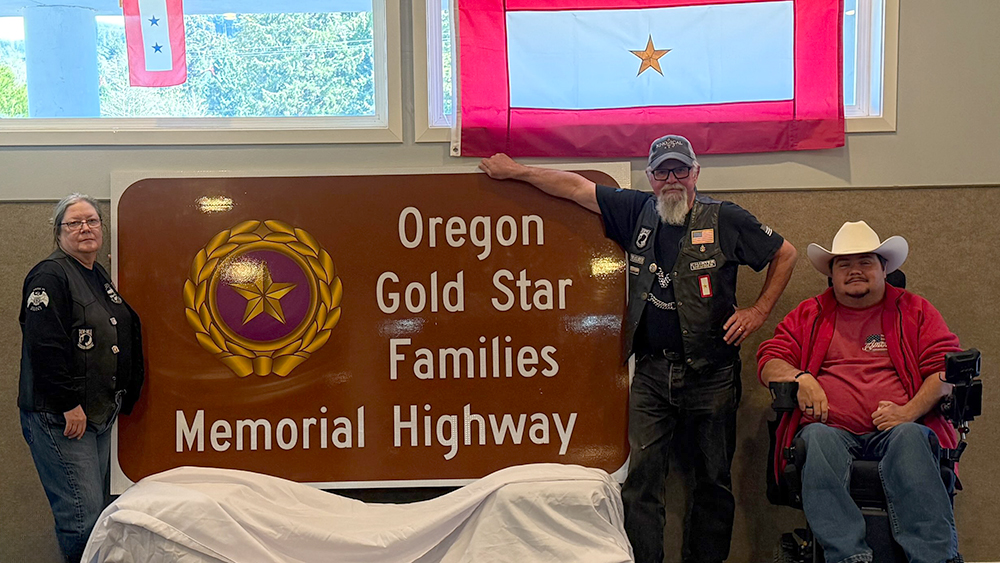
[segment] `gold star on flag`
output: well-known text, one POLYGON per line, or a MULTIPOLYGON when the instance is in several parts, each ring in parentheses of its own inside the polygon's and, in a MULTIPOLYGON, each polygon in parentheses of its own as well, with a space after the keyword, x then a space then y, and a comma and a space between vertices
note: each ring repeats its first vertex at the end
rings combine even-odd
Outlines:
POLYGON ((252 283, 245 283, 231 284, 232 289, 248 300, 243 321, 244 325, 262 313, 266 313, 283 324, 286 323, 280 303, 280 299, 285 296, 295 288, 297 284, 289 283, 273 283, 268 266, 265 262, 261 272, 252 283))
POLYGON ((672 49, 655 50, 650 34, 645 50, 640 51, 630 50, 630 52, 641 59, 640 67, 637 76, 641 75, 646 70, 651 68, 663 75, 659 62, 659 59, 672 49))

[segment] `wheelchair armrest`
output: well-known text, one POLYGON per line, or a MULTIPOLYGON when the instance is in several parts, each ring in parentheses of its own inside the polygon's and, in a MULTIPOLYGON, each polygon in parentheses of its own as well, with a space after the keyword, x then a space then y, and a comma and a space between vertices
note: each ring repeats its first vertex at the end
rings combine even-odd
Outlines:
POLYGON ((791 412, 798 408, 797 396, 798 386, 798 382, 771 382, 768 387, 772 398, 771 408, 778 413, 791 412))

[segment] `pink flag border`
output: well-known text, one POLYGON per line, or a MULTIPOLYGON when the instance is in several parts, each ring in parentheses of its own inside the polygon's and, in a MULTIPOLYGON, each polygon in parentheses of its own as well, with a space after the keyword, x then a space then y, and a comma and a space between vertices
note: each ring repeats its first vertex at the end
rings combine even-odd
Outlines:
POLYGON ((143 39, 141 15, 140 17, 138 0, 123 0, 122 6, 124 14, 130 85, 140 87, 166 87, 185 83, 187 76, 185 33, 182 0, 166 0, 169 38, 171 43, 172 69, 165 71, 146 71, 145 66, 145 47, 143 39))
POLYGON ((500 151, 515 156, 587 157, 646 157, 650 141, 669 132, 688 137, 699 154, 717 154, 834 148, 844 146, 842 0, 794 0, 795 69, 794 100, 681 106, 638 107, 594 110, 547 110, 511 107, 507 69, 505 12, 515 10, 567 10, 651 8, 760 2, 768 0, 458 0, 461 106, 461 156, 488 156, 500 151))

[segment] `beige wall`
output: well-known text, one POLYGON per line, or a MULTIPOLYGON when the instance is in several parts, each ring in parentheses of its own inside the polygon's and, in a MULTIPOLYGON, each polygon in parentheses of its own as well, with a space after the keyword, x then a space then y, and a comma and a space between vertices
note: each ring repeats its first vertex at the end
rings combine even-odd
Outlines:
MULTIPOLYGON (((974 0, 959 3, 936 0, 904 0, 900 13, 898 132, 849 136, 846 148, 830 151, 703 157, 702 190, 729 190, 723 195, 747 207, 798 246, 801 254, 809 241, 829 243, 839 224, 848 219, 867 219, 881 235, 901 234, 911 242, 912 254, 905 267, 913 290, 932 299, 964 344, 983 350, 987 413, 975 425, 961 475, 968 488, 956 502, 962 550, 970 561, 1000 561, 999 485, 988 478, 1000 450, 993 439, 1000 420, 992 402, 1000 349, 993 326, 1000 313, 997 275, 999 227, 993 217, 1000 204, 1000 115, 996 97, 1000 87, 1000 39, 994 27, 1000 19, 1000 1, 974 0), (844 188, 821 191, 776 191, 772 188, 844 188), (897 186, 935 186, 927 189, 891 189, 897 186)), ((410 114, 404 117, 406 144, 336 146, 0 148, 0 200, 48 199, 77 190, 108 198, 112 170, 238 170, 292 173, 341 169, 383 171, 389 168, 474 168, 473 159, 449 159, 445 144, 414 144, 410 114)), ((5 241, 0 276, 0 378, 0 448, 5 462, 0 478, 0 561, 58 561, 51 516, 19 430, 15 401, 20 338, 16 322, 22 276, 51 249, 45 221, 52 204, 0 203, 0 240, 5 241)), ((767 393, 754 382, 752 351, 784 312, 822 288, 824 282, 803 259, 769 323, 745 345, 744 395, 736 469, 737 518, 732 561, 768 561, 778 533, 800 522, 800 512, 768 506, 763 496, 767 393)), ((755 296, 762 278, 747 271, 741 282, 741 299, 747 303, 755 296)), ((413 78, 408 52, 403 63, 404 100, 409 98, 413 78)), ((403 1, 402 45, 409 45, 409 2, 403 1)), ((633 185, 643 186, 642 161, 633 161, 633 185)), ((675 531, 680 514, 673 511, 670 524, 675 531)))

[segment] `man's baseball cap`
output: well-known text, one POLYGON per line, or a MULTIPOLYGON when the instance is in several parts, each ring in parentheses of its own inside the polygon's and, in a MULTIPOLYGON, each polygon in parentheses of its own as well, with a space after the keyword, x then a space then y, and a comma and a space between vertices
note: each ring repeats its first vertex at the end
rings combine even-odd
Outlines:
POLYGON ((656 170, 664 161, 672 159, 677 160, 688 166, 693 166, 696 159, 696 156, 689 141, 684 137, 677 135, 667 135, 658 139, 651 144, 648 160, 648 170, 656 170))

